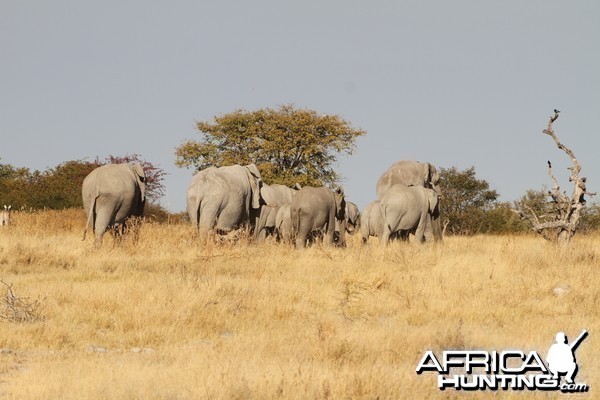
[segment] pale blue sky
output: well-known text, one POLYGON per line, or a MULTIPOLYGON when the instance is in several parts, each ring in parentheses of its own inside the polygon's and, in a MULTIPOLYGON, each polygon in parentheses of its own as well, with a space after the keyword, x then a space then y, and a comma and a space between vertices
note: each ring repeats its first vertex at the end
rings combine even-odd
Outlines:
POLYGON ((187 139, 199 139, 194 123, 241 108, 251 110, 291 103, 327 114, 338 114, 366 132, 353 156, 341 157, 338 170, 343 176, 347 198, 363 207, 374 198, 377 176, 398 159, 429 161, 441 167, 476 168, 479 177, 485 179, 508 201, 518 198, 528 189, 552 184, 546 174, 546 160, 552 161, 565 189, 571 190, 566 179, 569 160, 542 131, 555 107, 563 111, 554 128, 562 141, 578 155, 591 191, 600 191, 600 161, 598 155, 600 116, 600 11, 599 1, 358 1, 354 0, 250 1, 114 1, 0 0, 0 162, 42 170, 68 160, 137 153, 167 171, 165 206, 177 212, 185 209, 185 192, 193 171, 174 167, 174 148, 187 139))

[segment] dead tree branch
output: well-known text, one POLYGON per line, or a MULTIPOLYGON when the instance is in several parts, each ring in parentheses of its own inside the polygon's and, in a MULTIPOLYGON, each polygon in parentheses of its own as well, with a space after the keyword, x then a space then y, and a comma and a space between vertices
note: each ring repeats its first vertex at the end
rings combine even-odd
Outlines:
POLYGON ((553 206, 552 212, 548 215, 538 216, 531 207, 523 205, 516 211, 521 218, 529 220, 532 225, 532 229, 543 236, 545 239, 561 243, 568 243, 575 234, 579 221, 580 213, 586 202, 585 194, 592 196, 596 193, 588 193, 586 187, 586 177, 580 177, 581 166, 574 154, 573 151, 560 142, 553 129, 553 123, 558 119, 560 111, 555 109, 553 114, 550 118, 547 127, 542 132, 551 137, 559 149, 561 150, 571 159, 572 167, 568 168, 570 172, 569 182, 574 183, 573 191, 571 197, 567 196, 566 191, 561 193, 560 186, 552 171, 552 163, 548 160, 548 173, 553 183, 553 188, 547 193, 553 206))
POLYGON ((16 296, 12 288, 13 284, 8 284, 1 279, 0 282, 6 286, 7 290, 6 295, 3 299, 3 306, 0 315, 0 319, 12 322, 35 322, 43 319, 41 312, 45 306, 44 301, 46 299, 38 299, 31 301, 27 298, 21 298, 16 296))

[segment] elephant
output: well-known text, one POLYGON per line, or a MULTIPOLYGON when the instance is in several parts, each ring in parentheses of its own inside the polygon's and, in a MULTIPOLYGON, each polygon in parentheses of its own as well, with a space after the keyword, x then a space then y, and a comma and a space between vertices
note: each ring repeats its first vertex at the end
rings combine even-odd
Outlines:
POLYGON ((293 232, 291 218, 291 204, 287 203, 282 205, 278 210, 276 215, 276 219, 275 226, 277 234, 278 240, 282 241, 287 243, 292 241, 293 236, 293 232))
MULTIPOLYGON (((377 182, 376 189, 379 199, 382 199, 389 188, 396 184, 402 184, 406 186, 419 186, 436 190, 439 199, 442 195, 439 183, 440 176, 435 166, 429 163, 423 163, 416 161, 402 160, 394 163, 383 173, 377 182)), ((437 242, 442 240, 442 235, 439 200, 438 206, 434 212, 427 217, 426 228, 426 236, 427 240, 432 239, 437 242)))
POLYGON ((261 207, 259 217, 255 229, 255 236, 257 240, 261 241, 265 239, 268 234, 274 235, 276 227, 276 218, 279 208, 285 204, 290 204, 295 193, 300 188, 298 184, 294 188, 290 188, 284 185, 276 184, 271 185, 263 184, 260 193, 264 203, 261 207))
POLYGON ((426 225, 428 215, 434 213, 438 205, 438 195, 436 191, 432 189, 419 186, 407 186, 400 184, 396 184, 387 190, 380 201, 380 210, 383 221, 383 229, 380 239, 381 245, 385 245, 389 242, 390 235, 395 234, 414 233, 416 242, 420 243, 424 241, 426 225))
POLYGON ((125 164, 110 164, 101 166, 95 169, 87 175, 82 184, 82 194, 84 210, 88 217, 83 236, 84 241, 90 223, 95 236, 95 246, 100 248, 104 234, 109 228, 115 233, 123 234, 126 229, 126 221, 133 217, 143 217, 146 195, 146 176, 141 164, 137 163, 133 165, 125 164))
POLYGON ((9 225, 11 220, 11 215, 12 205, 4 205, 4 210, 0 212, 0 227, 2 226, 9 225))
POLYGON ((324 187, 313 187, 307 186, 299 190, 292 200, 290 207, 290 213, 292 224, 292 228, 296 236, 296 247, 303 248, 306 246, 306 241, 313 232, 318 231, 324 232, 324 245, 332 245, 334 241, 335 224, 336 220, 340 222, 340 230, 339 245, 345 245, 345 233, 346 229, 345 210, 346 206, 344 196, 343 188, 339 187, 334 190, 324 187))
MULTIPOLYGON (((361 222, 361 216, 358 208, 356 204, 350 201, 346 201, 345 215, 346 223, 346 233, 353 235, 359 230, 361 222)), ((336 221, 336 226, 334 238, 334 242, 338 243, 339 239, 339 234, 340 230, 338 221, 336 221)))
POLYGON ((347 201, 345 210, 346 224, 346 232, 352 235, 357 232, 360 227, 361 222, 359 209, 355 203, 347 201))
POLYGON ((384 223, 380 208, 380 200, 375 200, 367 205, 363 212, 361 216, 361 223, 360 227, 362 239, 362 243, 367 243, 370 236, 374 236, 381 238, 384 228, 384 223))
POLYGON ((249 226, 253 222, 252 213, 258 214, 261 203, 261 193, 262 179, 259 171, 253 163, 245 166, 237 165, 218 167, 210 167, 199 172, 194 175, 187 191, 187 212, 194 227, 201 232, 207 232, 213 230, 223 233, 228 232, 243 225, 249 226))

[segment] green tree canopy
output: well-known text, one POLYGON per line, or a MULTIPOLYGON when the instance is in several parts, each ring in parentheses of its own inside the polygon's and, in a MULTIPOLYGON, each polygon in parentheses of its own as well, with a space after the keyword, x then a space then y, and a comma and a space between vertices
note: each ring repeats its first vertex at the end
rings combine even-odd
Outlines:
POLYGON ((489 223, 486 219, 488 214, 495 208, 497 199, 500 195, 494 190, 490 189, 487 181, 477 178, 474 166, 460 172, 455 166, 450 168, 440 168, 440 184, 442 192, 441 209, 442 219, 448 220, 447 231, 452 234, 474 234, 489 231, 489 223))
POLYGON ((239 110, 223 115, 214 117, 214 122, 198 122, 197 127, 203 136, 200 141, 189 140, 176 148, 176 166, 201 170, 211 166, 221 166, 252 163, 256 164, 264 180, 269 183, 312 185, 334 184, 340 178, 333 168, 339 153, 353 154, 356 137, 366 134, 363 130, 352 128, 350 123, 335 115, 321 115, 314 111, 306 109, 298 109, 291 105, 285 105, 274 109, 269 108, 252 111, 239 110))

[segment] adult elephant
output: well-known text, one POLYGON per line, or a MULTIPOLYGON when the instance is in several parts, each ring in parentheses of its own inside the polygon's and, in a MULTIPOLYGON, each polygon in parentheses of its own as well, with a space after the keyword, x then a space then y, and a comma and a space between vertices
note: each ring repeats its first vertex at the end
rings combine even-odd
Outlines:
MULTIPOLYGON (((409 160, 402 160, 394 163, 383 173, 377 182, 376 190, 379 199, 382 199, 386 192, 395 184, 402 184, 406 186, 418 186, 432 189, 441 197, 442 195, 439 183, 440 176, 436 168, 432 164, 409 160)), ((427 239, 431 238, 435 241, 442 241, 442 234, 439 201, 438 206, 434 212, 427 217, 426 226, 426 235, 427 239)))
POLYGON ((187 190, 187 209, 189 217, 194 227, 203 233, 214 229, 218 232, 227 232, 240 226, 250 224, 252 211, 258 212, 261 204, 260 189, 262 185, 262 179, 260 173, 254 163, 245 166, 237 165, 218 167, 210 167, 195 174, 187 190))
POLYGON ((103 236, 106 230, 120 228, 121 233, 125 233, 127 220, 132 217, 143 217, 145 202, 145 174, 141 164, 137 163, 133 165, 125 164, 110 164, 99 167, 92 171, 84 180, 82 186, 82 193, 84 210, 88 217, 83 236, 84 240, 90 223, 95 236, 95 244, 97 248, 101 245, 103 236))
POLYGON ((313 232, 319 231, 324 233, 324 245, 330 245, 333 243, 336 219, 340 224, 340 232, 339 245, 345 245, 345 233, 346 229, 345 212, 345 202, 343 188, 339 187, 334 190, 324 187, 302 187, 294 197, 291 203, 290 209, 290 213, 292 224, 292 228, 296 236, 296 247, 302 248, 306 246, 306 241, 313 232))
POLYGON ((271 185, 263 184, 260 192, 263 203, 260 210, 260 215, 256 224, 255 231, 255 236, 257 240, 261 241, 265 239, 268 234, 274 235, 276 227, 276 218, 279 208, 286 204, 290 204, 294 195, 299 188, 299 184, 297 188, 290 188, 284 185, 276 184, 271 185))
POLYGON ((385 193, 380 201, 380 209, 383 220, 383 230, 380 238, 380 242, 383 246, 387 244, 391 235, 396 234, 401 236, 405 233, 414 233, 416 242, 420 243, 424 241, 427 218, 435 211, 438 205, 438 195, 436 191, 432 189, 419 186, 407 186, 400 184, 396 184, 389 188, 385 193))

